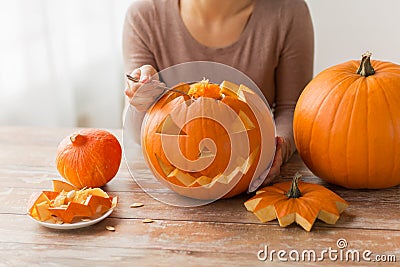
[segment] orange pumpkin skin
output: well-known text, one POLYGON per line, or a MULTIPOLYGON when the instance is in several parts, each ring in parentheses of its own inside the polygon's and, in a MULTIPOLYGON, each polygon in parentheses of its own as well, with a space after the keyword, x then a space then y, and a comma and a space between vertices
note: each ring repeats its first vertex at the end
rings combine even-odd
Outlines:
POLYGON ((91 188, 104 186, 107 183, 116 175, 120 165, 122 154, 121 146, 116 137, 107 131, 98 129, 84 129, 63 139, 57 148, 56 162, 57 168, 59 172, 65 179, 78 188, 82 188, 86 187, 91 188))
POLYGON ((320 185, 300 181, 301 175, 297 172, 293 177, 291 182, 287 181, 274 184, 274 185, 265 187, 257 191, 256 195, 244 203, 247 210, 252 212, 263 222, 267 222, 278 218, 280 227, 285 227, 295 222, 303 227, 306 231, 310 231, 317 218, 329 224, 335 224, 341 214, 348 206, 347 202, 335 193, 320 185))
MULTIPOLYGON (((348 188, 358 189, 363 188, 374 189, 391 187, 400 184, 400 66, 389 62, 371 61, 376 73, 371 72, 369 76, 364 76, 356 73, 361 61, 350 61, 345 63, 332 67, 320 73, 307 85, 300 97, 296 106, 294 116, 294 137, 298 152, 309 169, 317 176, 331 183, 348 188)), ((365 62, 365 54, 362 62, 365 62)), ((366 62, 370 62, 369 57, 366 62)))
MULTIPOLYGON (((166 93, 148 112, 142 131, 142 147, 145 158, 157 179, 164 183, 174 191, 184 196, 199 199, 214 199, 231 197, 246 191, 256 170, 260 155, 260 148, 261 138, 260 129, 256 118, 248 104, 236 97, 226 96, 222 99, 218 85, 205 86, 200 83, 190 86, 186 84, 181 84, 174 88, 187 92, 194 98, 189 106, 185 105, 190 101, 188 96, 173 92, 166 93), (241 134, 247 134, 249 142, 249 149, 248 153, 249 165, 245 173, 239 173, 229 182, 223 177, 224 170, 228 170, 225 175, 239 165, 229 165, 229 160, 232 155, 231 146, 238 147, 242 146, 233 133, 233 141, 228 135, 227 130, 215 120, 204 117, 199 117, 188 121, 184 121, 188 118, 207 113, 214 117, 226 114, 223 106, 229 106, 236 115, 245 113, 252 126, 246 127, 246 132, 241 134), (179 150, 186 159, 195 161, 201 157, 202 152, 200 147, 201 141, 209 138, 215 142, 216 151, 214 160, 204 169, 192 172, 181 169, 170 162, 171 150, 175 154, 179 154, 179 150), (183 123, 173 126, 165 126, 169 120, 183 123), (175 149, 168 145, 176 142, 179 148, 175 149)), ((207 153, 212 153, 212 148, 206 146, 207 153)), ((246 143, 246 139, 242 138, 242 143, 246 143)))

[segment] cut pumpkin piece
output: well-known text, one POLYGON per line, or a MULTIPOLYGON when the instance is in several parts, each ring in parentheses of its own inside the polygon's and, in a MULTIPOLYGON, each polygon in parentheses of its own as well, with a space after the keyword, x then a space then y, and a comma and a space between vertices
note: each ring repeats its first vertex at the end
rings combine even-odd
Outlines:
POLYGON ((32 215, 31 213, 34 212, 36 212, 35 205, 40 203, 44 201, 49 201, 49 200, 45 194, 42 193, 44 192, 34 192, 30 197, 28 201, 28 213, 32 215))
POLYGON ((229 96, 234 98, 238 98, 238 94, 237 93, 239 89, 239 86, 236 84, 228 81, 224 81, 220 84, 221 92, 221 93, 225 95, 225 96, 229 96))
POLYGON ((48 197, 43 192, 39 192, 31 195, 30 199, 28 202, 28 214, 29 214, 34 218, 38 220, 41 220, 41 216, 44 218, 48 217, 41 211, 43 213, 41 214, 40 215, 37 208, 38 204, 42 204, 42 206, 45 204, 50 204, 50 201, 48 197))
POLYGON ((43 222, 56 223, 71 223, 76 217, 97 217, 112 208, 116 207, 117 203, 117 197, 111 197, 106 192, 99 188, 79 189, 64 182, 56 180, 53 182, 53 186, 56 191, 45 191, 32 194, 32 195, 28 202, 28 214, 35 219, 43 222))
POLYGON ((110 196, 107 193, 100 188, 89 188, 91 189, 87 189, 88 193, 88 195, 98 196, 100 197, 107 198, 110 196))
POLYGON ((50 203, 46 201, 44 201, 36 205, 36 209, 38 217, 40 221, 45 221, 52 218, 52 214, 49 210, 49 205, 50 203))
POLYGON ((50 208, 48 209, 51 214, 56 216, 60 218, 63 222, 67 223, 71 223, 75 217, 90 217, 92 216, 92 212, 90 208, 86 205, 78 203, 72 202, 70 202, 66 208, 59 207, 57 208, 50 208))
POLYGON ((53 186, 53 191, 56 192, 62 192, 63 190, 67 192, 71 191, 72 190, 78 190, 80 189, 70 184, 60 180, 52 180, 53 186))
POLYGON ((109 197, 107 197, 107 198, 95 195, 90 195, 86 200, 85 205, 89 207, 91 210, 92 214, 101 214, 105 212, 111 208, 112 204, 112 199, 109 197))
POLYGON ((43 191, 43 194, 47 196, 47 197, 50 201, 55 199, 60 193, 61 192, 47 191, 43 191))
POLYGON ((282 182, 264 188, 252 198, 245 202, 246 209, 253 212, 258 217, 261 222, 266 222, 277 219, 281 227, 285 227, 295 222, 301 226, 307 231, 310 231, 316 220, 319 219, 328 224, 335 224, 339 218, 341 213, 346 209, 348 205, 346 201, 336 194, 328 189, 320 185, 302 182, 299 182, 301 175, 297 174, 293 178, 292 182, 282 182))

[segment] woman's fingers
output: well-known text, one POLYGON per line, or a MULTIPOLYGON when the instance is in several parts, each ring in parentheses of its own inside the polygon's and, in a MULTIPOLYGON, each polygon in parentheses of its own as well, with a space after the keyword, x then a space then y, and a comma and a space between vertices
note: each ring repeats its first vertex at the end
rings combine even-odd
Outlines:
MULTIPOLYGON (((282 146, 285 140, 281 137, 276 137, 276 150, 274 159, 270 169, 263 183, 262 182, 262 186, 265 186, 272 182, 280 173, 280 169, 283 162, 282 153, 282 146)), ((263 174, 265 175, 265 171, 263 174)))
POLYGON ((148 81, 152 78, 152 76, 156 74, 157 72, 153 66, 149 65, 144 65, 139 68, 140 72, 139 82, 144 83, 148 81))
POLYGON ((130 74, 130 75, 133 79, 138 81, 139 82, 135 82, 133 81, 128 79, 127 82, 127 87, 125 90, 125 95, 130 98, 132 98, 135 94, 138 89, 145 83, 153 79, 157 79, 159 77, 155 77, 157 73, 157 72, 153 66, 149 65, 144 65, 139 68, 134 69, 130 74))
POLYGON ((127 86, 125 90, 125 94, 128 98, 132 98, 137 90, 139 89, 142 84, 140 83, 136 83, 129 81, 127 81, 127 86))
MULTIPOLYGON (((131 81, 133 80, 127 79, 127 86, 125 90, 125 94, 128 98, 132 98, 135 93, 137 90, 141 85, 136 82, 131 81)), ((138 69, 134 69, 129 75, 135 80, 139 80, 141 75, 141 71, 140 68, 136 68, 138 69)))
POLYGON ((130 76, 136 80, 140 80, 141 74, 141 69, 139 68, 135 69, 134 69, 130 75, 130 76))
POLYGON ((148 109, 154 102, 164 90, 162 89, 162 85, 158 80, 156 71, 151 65, 145 65, 132 71, 133 72, 129 75, 133 78, 128 78, 127 83, 127 87, 125 91, 125 95, 129 98, 129 103, 133 106, 140 111, 144 111, 148 109))
POLYGON ((276 138, 276 143, 277 149, 282 147, 283 143, 284 143, 284 139, 282 137, 278 136, 276 138))

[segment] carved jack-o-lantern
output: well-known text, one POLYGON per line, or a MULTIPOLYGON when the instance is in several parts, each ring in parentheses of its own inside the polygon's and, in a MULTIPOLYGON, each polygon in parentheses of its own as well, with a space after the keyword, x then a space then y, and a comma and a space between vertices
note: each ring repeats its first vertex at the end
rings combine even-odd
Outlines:
POLYGON ((271 117, 265 115, 269 110, 261 98, 246 86, 233 84, 225 81, 219 86, 205 81, 190 85, 183 83, 173 88, 188 93, 187 95, 171 91, 167 93, 156 102, 147 112, 142 129, 142 147, 145 158, 156 178, 165 183, 174 191, 185 196, 198 199, 215 199, 231 197, 241 193, 247 190, 252 179, 259 176, 269 165, 274 153, 274 125, 271 117))

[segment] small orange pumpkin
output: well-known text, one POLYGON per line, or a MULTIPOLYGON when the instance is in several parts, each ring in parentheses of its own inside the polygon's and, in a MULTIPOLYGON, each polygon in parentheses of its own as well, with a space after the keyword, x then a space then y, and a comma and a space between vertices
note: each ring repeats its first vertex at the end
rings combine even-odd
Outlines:
POLYGON ((362 61, 351 61, 331 67, 320 73, 306 86, 297 103, 294 114, 294 137, 298 152, 309 169, 317 176, 331 183, 354 189, 365 188, 372 189, 385 188, 400 184, 400 66, 389 62, 370 60, 371 53, 367 53, 362 56, 362 61))
POLYGON ((248 211, 252 211, 262 222, 266 222, 277 219, 281 227, 285 227, 295 222, 302 226, 306 231, 310 231, 317 218, 328 224, 335 224, 342 212, 346 209, 348 205, 346 201, 328 189, 320 185, 308 183, 300 181, 301 175, 296 173, 291 182, 282 182, 260 189, 254 197, 245 202, 244 204, 248 211))
POLYGON ((116 137, 107 131, 98 129, 84 129, 62 140, 57 149, 56 162, 57 168, 59 172, 65 179, 78 188, 91 187, 91 188, 104 186, 107 183, 116 175, 120 165, 122 154, 122 149, 116 137))
POLYGON ((205 80, 191 85, 183 83, 173 87, 190 95, 184 95, 171 91, 167 93, 149 109, 146 115, 142 130, 142 147, 145 158, 156 178, 181 195, 197 199, 212 200, 234 196, 247 190, 252 179, 266 169, 274 153, 274 126, 272 118, 268 121, 267 111, 260 106, 265 104, 260 97, 244 85, 238 85, 225 81, 219 86, 205 80), (257 102, 261 119, 256 116, 252 107, 257 102), (261 128, 266 132, 261 135, 261 128))

